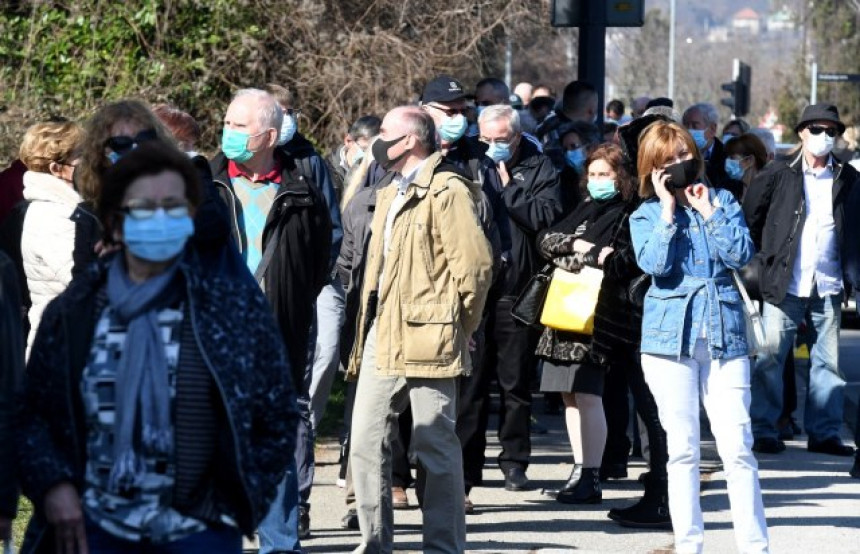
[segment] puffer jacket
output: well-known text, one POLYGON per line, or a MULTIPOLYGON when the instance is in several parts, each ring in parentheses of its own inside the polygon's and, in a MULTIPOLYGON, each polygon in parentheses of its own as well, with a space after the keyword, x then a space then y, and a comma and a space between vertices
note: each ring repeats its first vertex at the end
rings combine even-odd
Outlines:
MULTIPOLYGON (((248 279, 237 279, 232 275, 216 275, 202 266, 193 248, 189 248, 179 266, 185 282, 191 322, 199 349, 216 385, 216 397, 230 424, 220 435, 215 456, 216 500, 231 508, 242 532, 250 537, 267 512, 294 449, 297 425, 296 398, 283 345, 271 311, 259 287, 248 279)), ((37 333, 19 401, 16 433, 22 489, 35 507, 22 552, 53 552, 54 540, 44 515, 44 500, 46 492, 59 483, 69 482, 82 492, 86 462, 86 429, 83 402, 78 386, 89 355, 97 321, 96 298, 105 283, 109 258, 100 260, 47 306, 37 333)))
MULTIPOLYGON (((71 281, 74 258, 76 226, 71 217, 81 200, 79 194, 64 181, 48 173, 29 171, 24 176, 24 198, 30 202, 24 221, 21 242, 22 260, 32 304, 28 314, 31 329, 37 329, 43 312, 48 303, 65 289, 71 281)), ((34 333, 30 333, 28 340, 28 350, 32 346, 34 333)))
POLYGON ((373 218, 358 320, 359 326, 349 368, 349 376, 356 376, 360 368, 366 332, 375 319, 377 342, 376 371, 383 376, 438 378, 455 377, 471 371, 468 340, 479 325, 492 275, 492 252, 477 215, 476 204, 481 189, 456 173, 438 170, 443 158, 438 152, 428 157, 407 190, 404 205, 394 216, 390 237, 390 251, 384 256, 384 232, 389 209, 398 193, 397 187, 390 186, 378 191, 376 210, 373 218), (380 288, 379 277, 384 270, 384 282, 380 288))

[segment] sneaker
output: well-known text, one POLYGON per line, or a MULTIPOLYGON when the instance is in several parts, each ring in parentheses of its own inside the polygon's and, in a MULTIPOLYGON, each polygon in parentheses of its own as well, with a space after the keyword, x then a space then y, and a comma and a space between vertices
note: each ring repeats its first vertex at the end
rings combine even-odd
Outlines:
POLYGON ((468 495, 466 495, 464 501, 465 514, 474 514, 475 512, 475 507, 473 503, 470 499, 468 495))
POLYGON ((310 524, 309 507, 305 506, 300 506, 299 509, 298 536, 299 539, 307 539, 311 536, 310 529, 310 524))

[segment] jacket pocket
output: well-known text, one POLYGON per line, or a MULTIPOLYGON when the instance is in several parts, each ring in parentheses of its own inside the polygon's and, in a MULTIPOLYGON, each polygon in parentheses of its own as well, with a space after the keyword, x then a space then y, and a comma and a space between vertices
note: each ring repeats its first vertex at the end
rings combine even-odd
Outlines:
POLYGON ((452 362, 455 354, 455 314, 452 306, 445 304, 402 304, 402 310, 404 323, 402 345, 405 363, 446 365, 452 362))
POLYGON ((743 303, 739 292, 734 287, 718 291, 718 296, 723 329, 724 346, 729 347, 735 344, 746 341, 745 323, 745 319, 743 303))
POLYGON ((679 333, 686 314, 687 301, 689 292, 685 290, 656 288, 652 285, 645 297, 643 313, 643 337, 650 337, 666 341, 672 341, 680 338, 679 333))

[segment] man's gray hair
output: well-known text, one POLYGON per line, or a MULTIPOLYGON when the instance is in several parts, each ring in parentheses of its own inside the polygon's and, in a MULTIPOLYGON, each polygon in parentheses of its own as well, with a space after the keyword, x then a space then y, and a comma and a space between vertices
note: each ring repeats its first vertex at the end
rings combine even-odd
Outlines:
POLYGON ((749 130, 750 133, 758 137, 762 141, 769 156, 775 156, 776 152, 776 141, 773 132, 768 129, 762 128, 754 128, 749 130))
POLYGON ((514 134, 522 134, 522 129, 519 112, 508 105, 492 105, 486 107, 481 113, 478 119, 479 126, 484 123, 501 119, 506 119, 510 129, 514 134))
POLYGON ((263 90, 254 88, 247 88, 238 90, 233 99, 234 101, 240 98, 253 98, 258 101, 259 109, 256 115, 258 127, 262 130, 272 128, 280 131, 283 120, 283 111, 278 104, 275 98, 269 93, 263 90))
POLYGON ((694 111, 699 111, 702 115, 707 125, 715 124, 719 124, 719 113, 717 109, 713 104, 707 103, 697 103, 686 109, 683 115, 683 121, 687 121, 688 114, 694 111))
POLYGON ((427 153, 432 153, 437 150, 436 139, 436 130, 434 120, 426 111, 414 106, 403 106, 401 116, 403 120, 410 132, 425 149, 427 153))
POLYGON ((682 120, 681 115, 673 108, 666 106, 653 106, 645 110, 642 115, 643 117, 649 115, 661 115, 677 123, 681 124, 682 120))

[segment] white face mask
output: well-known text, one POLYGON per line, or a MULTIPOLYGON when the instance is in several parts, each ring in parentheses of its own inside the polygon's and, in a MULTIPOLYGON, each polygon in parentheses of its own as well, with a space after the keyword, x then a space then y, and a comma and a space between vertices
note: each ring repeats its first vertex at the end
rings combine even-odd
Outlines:
POLYGON ((825 156, 831 152, 834 146, 835 141, 835 137, 830 137, 824 132, 814 135, 808 132, 804 145, 807 151, 815 157, 821 157, 825 156))

